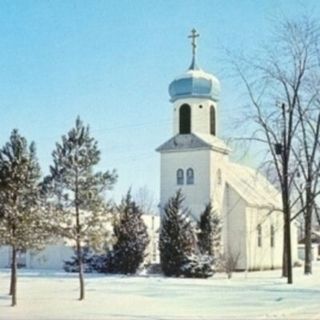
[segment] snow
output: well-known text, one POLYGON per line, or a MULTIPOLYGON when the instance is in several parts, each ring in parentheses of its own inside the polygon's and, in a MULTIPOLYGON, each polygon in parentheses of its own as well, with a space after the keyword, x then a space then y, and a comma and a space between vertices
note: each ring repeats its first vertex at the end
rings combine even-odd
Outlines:
POLYGON ((320 319, 320 263, 314 269, 314 276, 304 276, 302 268, 294 268, 294 285, 287 285, 285 279, 280 278, 280 270, 245 273, 236 273, 232 279, 228 280, 224 274, 217 274, 209 279, 182 279, 166 278, 159 276, 148 277, 144 276, 108 276, 93 274, 86 275, 86 300, 78 302, 78 279, 76 274, 49 271, 19 270, 18 289, 18 304, 15 308, 10 307, 10 297, 6 294, 9 287, 9 269, 0 269, 0 320, 42 319, 51 320, 98 319, 114 319, 118 320, 155 319, 248 319, 320 319))

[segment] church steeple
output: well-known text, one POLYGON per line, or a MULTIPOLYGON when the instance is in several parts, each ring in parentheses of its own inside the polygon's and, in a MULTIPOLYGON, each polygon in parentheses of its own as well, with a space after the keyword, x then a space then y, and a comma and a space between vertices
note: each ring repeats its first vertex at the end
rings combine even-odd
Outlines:
POLYGON ((196 52, 197 46, 196 39, 200 36, 196 29, 192 29, 191 34, 187 37, 191 39, 192 55, 191 65, 187 71, 179 77, 172 81, 169 87, 169 93, 174 106, 174 134, 206 134, 216 136, 217 134, 217 127, 216 111, 220 93, 220 85, 218 80, 215 76, 200 69, 196 62, 196 52))

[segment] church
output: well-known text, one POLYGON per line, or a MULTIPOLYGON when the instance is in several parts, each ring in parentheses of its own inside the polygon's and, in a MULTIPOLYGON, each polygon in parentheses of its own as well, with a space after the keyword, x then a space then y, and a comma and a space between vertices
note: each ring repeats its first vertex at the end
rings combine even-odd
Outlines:
MULTIPOLYGON (((198 220, 206 205, 211 201, 216 212, 220 215, 222 223, 222 251, 229 256, 237 257, 237 270, 258 270, 278 268, 282 267, 283 237, 283 214, 281 210, 281 196, 274 186, 262 175, 255 170, 245 166, 231 162, 229 157, 231 150, 219 137, 219 123, 217 117, 220 89, 220 83, 215 76, 202 70, 198 65, 196 59, 196 38, 200 35, 193 29, 190 37, 192 41, 192 59, 191 64, 187 71, 173 80, 169 86, 170 101, 172 105, 173 115, 173 136, 157 149, 161 156, 160 193, 160 210, 163 215, 163 209, 169 198, 173 196, 177 190, 181 189, 185 197, 185 204, 190 210, 194 220, 198 220)), ((296 227, 292 225, 292 245, 293 261, 297 260, 297 236, 296 227)))
MULTIPOLYGON (((231 150, 219 137, 219 123, 217 117, 217 112, 220 90, 220 84, 217 78, 213 75, 203 71, 196 63, 196 39, 198 35, 194 29, 191 34, 192 44, 192 60, 189 69, 183 74, 172 81, 169 87, 170 100, 172 104, 173 116, 173 136, 156 150, 161 154, 160 191, 160 210, 163 215, 163 209, 169 198, 173 196, 177 190, 181 189, 186 199, 185 205, 191 210, 192 218, 197 221, 210 200, 216 212, 220 215, 222 223, 222 251, 227 254, 238 258, 236 270, 258 270, 280 268, 282 264, 283 238, 283 214, 281 210, 281 198, 279 192, 270 184, 266 178, 253 169, 231 162, 229 158, 231 150)), ((67 243, 62 239, 49 244, 40 252, 27 251, 19 253, 18 260, 19 266, 33 269, 50 269, 61 270, 65 260, 69 260, 73 254, 72 245, 67 243)), ((158 245, 159 217, 143 216, 151 238, 146 263, 155 263, 159 261, 158 245)), ((0 268, 10 267, 11 249, 3 245, 0 249, 0 268)), ((292 228, 292 251, 293 262, 297 260, 297 230, 293 223, 292 228)))

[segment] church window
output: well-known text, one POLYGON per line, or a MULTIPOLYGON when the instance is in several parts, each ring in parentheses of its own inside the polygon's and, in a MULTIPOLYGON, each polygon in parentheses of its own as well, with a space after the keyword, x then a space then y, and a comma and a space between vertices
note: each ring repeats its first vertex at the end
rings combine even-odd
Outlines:
POLYGON ((194 184, 194 170, 191 168, 190 168, 186 170, 188 171, 186 173, 187 179, 187 184, 190 185, 194 184))
POLYGON ((273 247, 274 247, 275 242, 274 241, 275 232, 274 227, 275 226, 271 225, 270 230, 270 246, 273 247))
POLYGON ((213 105, 210 108, 210 132, 212 135, 216 135, 216 118, 215 109, 213 105))
POLYGON ((177 181, 177 185, 183 185, 184 183, 184 173, 182 169, 178 169, 176 175, 177 181))
POLYGON ((188 104, 184 104, 180 107, 179 114, 179 119, 180 131, 179 129, 180 134, 189 134, 191 131, 191 108, 188 104))
POLYGON ((202 109, 204 107, 201 105, 199 105, 199 108, 202 109))
POLYGON ((257 226, 257 243, 258 247, 262 247, 262 228, 260 224, 257 226))
POLYGON ((217 184, 220 185, 222 184, 222 178, 221 169, 218 169, 217 172, 217 184))

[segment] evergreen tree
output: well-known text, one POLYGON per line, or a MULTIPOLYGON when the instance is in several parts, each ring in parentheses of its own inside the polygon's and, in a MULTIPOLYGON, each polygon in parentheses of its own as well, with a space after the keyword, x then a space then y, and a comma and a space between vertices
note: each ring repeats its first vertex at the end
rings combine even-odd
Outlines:
POLYGON ((170 198, 164 209, 164 214, 161 221, 160 239, 159 243, 160 255, 160 259, 162 270, 166 276, 178 276, 183 275, 183 267, 187 262, 187 257, 193 255, 196 250, 196 243, 194 231, 189 218, 189 214, 187 209, 183 208, 183 204, 184 198, 180 190, 171 198, 170 198))
POLYGON ((134 274, 145 258, 145 251, 149 243, 149 238, 146 226, 142 218, 143 213, 132 199, 130 191, 127 194, 122 200, 117 209, 117 212, 119 216, 119 220, 114 224, 114 234, 116 238, 116 242, 114 246, 112 254, 108 262, 112 270, 110 271, 117 273, 130 274, 134 274))
POLYGON ((48 231, 45 227, 45 221, 44 212, 41 208, 40 186, 39 182, 41 177, 40 169, 36 155, 35 143, 28 144, 26 139, 19 134, 17 130, 13 130, 10 139, 0 151, 0 210, 1 214, 0 225, 0 245, 6 245, 10 246, 12 251, 11 260, 11 276, 10 293, 12 297, 12 306, 16 305, 17 301, 16 290, 17 292, 17 254, 28 249, 41 249, 48 236, 48 231))
POLYGON ((212 204, 213 203, 209 202, 200 217, 199 227, 200 231, 198 235, 198 243, 201 254, 206 254, 212 257, 216 257, 217 258, 220 253, 221 239, 221 222, 220 218, 217 213, 213 209, 212 204))
POLYGON ((107 220, 107 208, 104 198, 104 192, 112 187, 115 182, 117 177, 115 172, 94 172, 94 168, 100 162, 100 153, 96 140, 90 136, 89 126, 85 126, 78 116, 74 127, 67 134, 62 136, 62 142, 56 144, 56 148, 52 153, 54 165, 50 167, 50 174, 44 181, 45 191, 49 193, 49 199, 52 197, 51 204, 55 209, 56 227, 60 234, 72 240, 74 240, 77 254, 80 288, 80 296, 79 300, 83 300, 85 296, 82 254, 83 247, 88 245, 92 247, 105 244, 105 240, 108 236, 108 232, 105 227, 107 220))
MULTIPOLYGON (((86 246, 82 248, 82 254, 81 259, 84 266, 84 272, 91 272, 94 270, 93 263, 93 257, 95 256, 93 251, 90 247, 86 246)), ((64 261, 64 264, 63 269, 67 272, 79 272, 79 264, 77 252, 76 251, 74 256, 72 256, 70 260, 64 261)))

